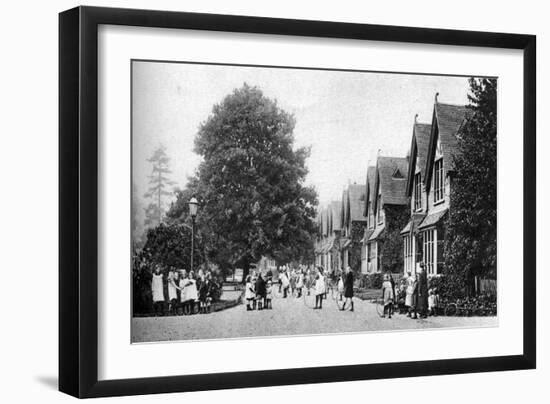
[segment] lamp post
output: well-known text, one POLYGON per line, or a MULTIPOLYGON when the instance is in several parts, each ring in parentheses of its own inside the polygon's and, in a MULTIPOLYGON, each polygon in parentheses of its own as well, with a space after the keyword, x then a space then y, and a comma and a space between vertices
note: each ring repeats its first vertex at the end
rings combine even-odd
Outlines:
POLYGON ((194 235, 195 221, 197 213, 198 207, 198 202, 196 198, 192 197, 188 203, 189 207, 189 212, 192 220, 192 224, 191 228, 192 232, 191 243, 190 268, 190 272, 194 270, 193 262, 194 260, 194 235))

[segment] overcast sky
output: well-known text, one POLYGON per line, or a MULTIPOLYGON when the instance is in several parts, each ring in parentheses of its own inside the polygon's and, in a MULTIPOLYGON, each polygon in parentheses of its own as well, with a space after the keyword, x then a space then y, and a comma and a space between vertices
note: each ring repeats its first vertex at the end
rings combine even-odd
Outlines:
POLYGON ((171 159, 172 179, 182 188, 201 160, 193 151, 194 138, 201 122, 207 119, 214 104, 218 103, 235 88, 247 83, 259 87, 267 97, 276 99, 280 107, 296 116, 296 125, 294 134, 296 146, 310 145, 313 151, 307 163, 309 172, 306 183, 316 186, 321 204, 340 198, 343 188, 349 182, 364 183, 368 164, 374 164, 379 149, 382 155, 405 156, 410 145, 414 116, 418 113, 420 122, 431 122, 435 92, 440 92, 439 101, 457 104, 467 104, 468 78, 380 73, 328 71, 251 67, 202 65, 179 63, 133 62, 133 181, 141 198, 147 187, 147 177, 152 169, 146 160, 161 143, 165 146, 171 159))

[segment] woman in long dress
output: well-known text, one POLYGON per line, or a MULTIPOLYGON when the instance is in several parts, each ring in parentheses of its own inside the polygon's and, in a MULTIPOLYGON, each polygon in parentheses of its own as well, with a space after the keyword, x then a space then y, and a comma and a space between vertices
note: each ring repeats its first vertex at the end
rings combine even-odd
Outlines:
POLYGON ((409 272, 407 280, 406 292, 405 305, 407 306, 408 312, 407 316, 415 319, 417 318, 416 305, 416 298, 417 286, 416 277, 409 272))
POLYGON ((353 292, 353 285, 354 281, 353 277, 353 273, 349 265, 346 269, 346 274, 344 280, 344 294, 345 300, 343 305, 341 308, 342 311, 345 310, 346 305, 349 301, 351 306, 350 311, 354 311, 353 292))
POLYGON ((390 274, 384 274, 384 280, 382 284, 382 290, 384 310, 382 317, 385 317, 386 311, 388 314, 388 318, 391 318, 392 312, 392 308, 395 296, 394 293, 394 289, 392 284, 390 280, 390 274))
POLYGON ((417 311, 421 318, 427 318, 428 300, 428 285, 427 274, 424 263, 420 263, 420 269, 418 277, 417 294, 417 311))

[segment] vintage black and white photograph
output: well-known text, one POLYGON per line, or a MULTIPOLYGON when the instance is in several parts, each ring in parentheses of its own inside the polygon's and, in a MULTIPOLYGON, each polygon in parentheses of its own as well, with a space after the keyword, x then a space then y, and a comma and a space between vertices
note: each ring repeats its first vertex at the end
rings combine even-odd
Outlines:
POLYGON ((179 61, 131 60, 131 82, 132 292, 131 339, 132 343, 405 331, 497 326, 497 78, 392 72, 357 71, 288 67, 213 64, 179 61))

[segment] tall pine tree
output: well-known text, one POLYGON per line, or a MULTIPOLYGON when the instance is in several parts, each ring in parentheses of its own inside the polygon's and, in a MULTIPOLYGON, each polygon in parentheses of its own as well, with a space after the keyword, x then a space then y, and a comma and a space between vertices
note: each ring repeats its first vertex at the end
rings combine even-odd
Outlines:
POLYGON ((151 157, 147 161, 152 164, 152 171, 149 177, 149 189, 143 196, 149 199, 150 203, 145 209, 145 223, 146 227, 155 227, 162 223, 163 217, 163 200, 165 196, 172 195, 172 192, 168 191, 168 187, 176 184, 167 177, 171 172, 169 165, 170 159, 166 153, 165 149, 162 145, 156 149, 151 157))
POLYGON ((471 111, 470 118, 465 122, 458 135, 459 153, 453 157, 456 173, 451 186, 451 205, 445 244, 446 273, 455 295, 472 294, 475 276, 496 278, 497 201, 497 79, 470 79, 469 107, 471 111))

